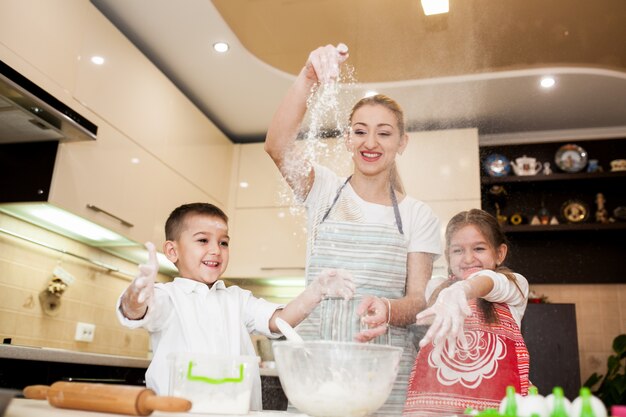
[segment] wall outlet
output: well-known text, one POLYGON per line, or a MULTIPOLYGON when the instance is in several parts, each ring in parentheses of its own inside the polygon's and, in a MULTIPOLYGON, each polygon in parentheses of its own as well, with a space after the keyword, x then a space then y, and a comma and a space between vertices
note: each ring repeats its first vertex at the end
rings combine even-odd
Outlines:
POLYGON ((94 338, 95 330, 95 325, 90 323, 78 322, 76 326, 75 339, 76 341, 87 342, 92 342, 94 338))

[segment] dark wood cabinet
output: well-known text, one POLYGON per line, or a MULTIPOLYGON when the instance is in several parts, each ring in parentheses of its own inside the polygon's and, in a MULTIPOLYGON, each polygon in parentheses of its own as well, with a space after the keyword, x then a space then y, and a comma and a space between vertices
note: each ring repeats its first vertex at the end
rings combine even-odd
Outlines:
POLYGON ((576 317, 574 304, 529 304, 524 316, 521 330, 530 356, 530 382, 537 387, 542 395, 549 395, 555 386, 562 387, 566 396, 571 400, 579 396, 580 380, 579 351, 578 347, 576 317))
POLYGON ((562 172, 555 163, 555 155, 559 148, 569 142, 557 142, 499 146, 484 146, 480 148, 481 162, 481 197, 483 209, 497 215, 496 203, 500 209, 500 215, 507 218, 503 227, 511 243, 510 253, 507 259, 507 265, 526 276, 531 283, 626 283, 626 274, 624 256, 626 252, 626 221, 617 218, 611 223, 597 223, 595 215, 597 208, 596 199, 599 192, 605 197, 605 208, 611 218, 616 207, 626 207, 626 171, 610 172, 610 162, 615 159, 626 159, 626 139, 604 139, 571 142, 585 149, 589 159, 596 159, 603 172, 588 172, 584 169, 574 173, 562 172), (500 177, 489 176, 484 168, 484 161, 494 154, 501 154, 511 161, 526 155, 543 162, 549 162, 553 172, 549 175, 515 176, 512 170, 509 175, 500 177), (587 208, 588 217, 580 222, 571 222, 563 215, 563 207, 573 201, 580 202, 587 208), (533 216, 543 216, 556 219, 558 224, 530 225, 533 216), (523 222, 515 225, 510 222, 513 217, 523 222))

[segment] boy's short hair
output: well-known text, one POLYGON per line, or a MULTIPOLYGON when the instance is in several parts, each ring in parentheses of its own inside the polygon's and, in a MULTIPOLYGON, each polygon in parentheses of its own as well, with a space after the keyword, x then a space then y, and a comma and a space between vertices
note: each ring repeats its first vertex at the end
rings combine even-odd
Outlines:
POLYGON ((190 203, 182 205, 173 210, 169 216, 165 224, 165 234, 166 240, 171 241, 178 239, 182 231, 183 224, 187 216, 191 214, 200 214, 219 218, 228 224, 228 217, 221 209, 214 205, 209 203, 190 203))

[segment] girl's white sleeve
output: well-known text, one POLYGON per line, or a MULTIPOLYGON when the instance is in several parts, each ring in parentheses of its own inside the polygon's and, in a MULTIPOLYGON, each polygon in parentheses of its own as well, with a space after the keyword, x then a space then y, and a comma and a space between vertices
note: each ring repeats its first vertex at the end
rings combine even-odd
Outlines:
POLYGON ((506 277, 504 274, 489 270, 482 270, 471 275, 466 279, 470 279, 475 276, 481 275, 490 277, 493 281, 494 285, 492 290, 482 298, 488 301, 498 303, 507 303, 519 327, 525 311, 528 299, 529 287, 528 283, 525 277, 518 273, 514 273, 517 283, 517 285, 506 277))

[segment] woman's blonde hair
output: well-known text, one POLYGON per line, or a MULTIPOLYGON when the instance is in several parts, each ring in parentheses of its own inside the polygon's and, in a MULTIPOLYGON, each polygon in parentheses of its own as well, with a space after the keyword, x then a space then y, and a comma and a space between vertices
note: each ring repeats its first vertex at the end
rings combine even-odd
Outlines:
MULTIPOLYGON (((400 106, 396 101, 385 95, 381 94, 376 94, 376 95, 365 97, 358 101, 353 107, 350 113, 349 118, 350 123, 352 123, 353 117, 357 110, 367 105, 379 105, 384 107, 391 111, 395 116, 399 133, 401 137, 405 134, 404 112, 400 106)), ((390 179, 393 188, 400 193, 404 193, 404 186, 397 169, 395 160, 391 168, 390 179)))

